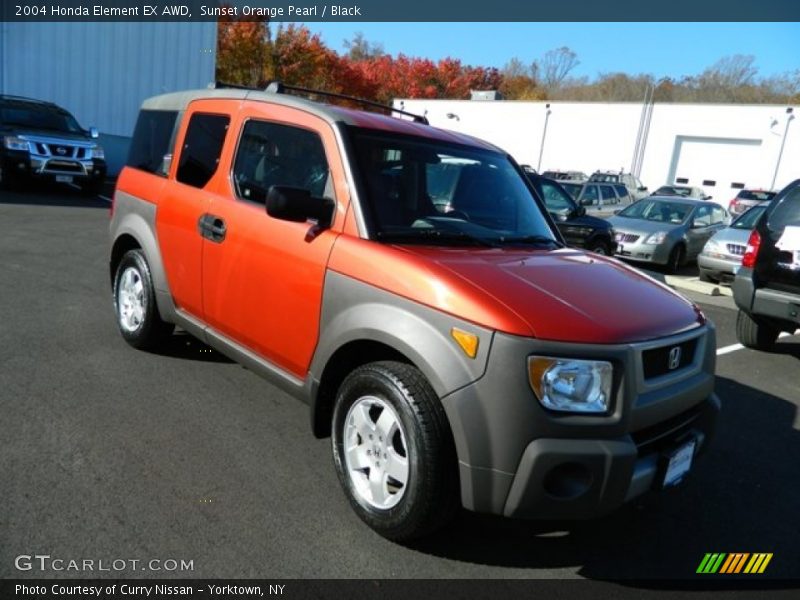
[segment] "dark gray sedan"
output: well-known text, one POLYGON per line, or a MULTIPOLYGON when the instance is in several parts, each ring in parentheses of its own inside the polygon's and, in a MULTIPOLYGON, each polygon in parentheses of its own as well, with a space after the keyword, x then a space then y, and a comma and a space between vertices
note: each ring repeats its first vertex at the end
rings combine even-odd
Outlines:
POLYGON ((651 196, 634 203, 609 219, 616 232, 617 249, 616 256, 627 260, 664 265, 671 272, 675 272, 685 263, 696 258, 712 235, 726 226, 728 214, 722 207, 712 202, 674 197, 655 197, 651 196))

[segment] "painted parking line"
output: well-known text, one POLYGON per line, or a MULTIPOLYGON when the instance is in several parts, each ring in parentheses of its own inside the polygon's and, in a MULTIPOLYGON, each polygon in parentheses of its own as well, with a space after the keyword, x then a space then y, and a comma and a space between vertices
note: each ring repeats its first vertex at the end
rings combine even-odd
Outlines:
MULTIPOLYGON (((731 353, 735 351, 740 350, 746 348, 741 344, 737 343, 717 349, 716 355, 719 356, 731 353)), ((798 332, 793 333, 783 332, 779 334, 778 338, 782 338, 791 336, 798 332)))
MULTIPOLYGON (((112 199, 107 197, 103 195, 97 194, 96 197, 101 199, 109 203, 112 203, 112 199)), ((73 183, 70 183, 66 184, 80 191, 81 187, 73 183)))

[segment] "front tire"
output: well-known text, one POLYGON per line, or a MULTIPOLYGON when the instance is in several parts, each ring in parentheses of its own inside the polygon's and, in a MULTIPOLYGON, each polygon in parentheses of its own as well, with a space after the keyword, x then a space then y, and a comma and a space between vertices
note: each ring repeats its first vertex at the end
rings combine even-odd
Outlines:
POLYGON ((602 240, 595 240, 589 244, 589 251, 595 253, 606 256, 610 256, 611 254, 610 245, 602 240))
POLYGON ((751 315, 739 309, 736 324, 736 332, 738 341, 746 347, 761 350, 768 350, 772 348, 777 340, 781 329, 756 319, 751 315))
POLYGON ((677 273, 684 264, 685 252, 685 247, 681 244, 677 244, 670 253, 667 264, 667 271, 671 274, 677 273))
POLYGON ((451 520, 459 506, 457 463, 452 435, 441 403, 425 377, 413 366, 395 361, 382 361, 361 366, 346 378, 338 392, 333 416, 332 439, 334 462, 338 477, 351 505, 360 518, 382 536, 395 541, 406 541, 429 534, 451 520))
POLYGON ((127 252, 121 260, 116 270, 113 289, 114 303, 118 326, 123 337, 131 346, 141 350, 154 350, 163 344, 173 331, 174 325, 163 321, 158 312, 150 269, 144 254, 139 248, 127 252))

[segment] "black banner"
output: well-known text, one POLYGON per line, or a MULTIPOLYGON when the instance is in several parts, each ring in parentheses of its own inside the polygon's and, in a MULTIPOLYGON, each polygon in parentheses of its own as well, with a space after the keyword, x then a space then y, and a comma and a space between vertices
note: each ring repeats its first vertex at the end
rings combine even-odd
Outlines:
POLYGON ((282 22, 347 21, 352 22, 437 22, 586 21, 657 21, 718 22, 757 21, 761 22, 800 21, 800 3, 795 0, 770 0, 730 2, 723 0, 677 0, 656 3, 637 0, 617 0, 611 3, 592 0, 574 0, 564 3, 546 1, 494 0, 467 0, 436 2, 425 0, 404 0, 400 3, 381 0, 343 0, 333 3, 310 0, 181 0, 174 2, 161 2, 153 0, 4 0, 0 9, 0 20, 12 22, 79 21, 130 21, 139 22, 172 21, 178 22, 213 21, 221 17, 245 20, 268 20, 282 22))
POLYGON ((544 598, 562 598, 566 600, 580 600, 592 598, 688 598, 702 600, 719 600, 721 591, 727 591, 737 598, 766 598, 778 600, 797 596, 797 582, 752 578, 746 579, 718 578, 669 581, 633 581, 611 582, 582 580, 289 580, 282 579, 204 580, 122 580, 84 579, 0 580, 0 598, 6 600, 51 598, 76 600, 93 599, 162 599, 166 598, 227 599, 239 600, 261 598, 296 600, 423 600, 445 598, 449 600, 506 600, 544 598))

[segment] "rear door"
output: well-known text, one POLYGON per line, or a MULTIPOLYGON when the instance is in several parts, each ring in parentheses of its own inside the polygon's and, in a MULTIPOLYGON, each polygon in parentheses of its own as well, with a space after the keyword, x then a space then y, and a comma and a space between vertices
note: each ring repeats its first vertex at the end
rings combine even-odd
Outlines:
POLYGON ((213 196, 210 190, 214 177, 217 173, 221 154, 229 129, 231 118, 227 111, 230 103, 217 100, 199 100, 191 103, 183 119, 178 137, 177 159, 172 162, 170 175, 163 192, 163 198, 158 207, 156 225, 166 275, 173 298, 178 308, 202 320, 203 314, 201 267, 203 239, 198 231, 198 222, 206 212, 213 196))

